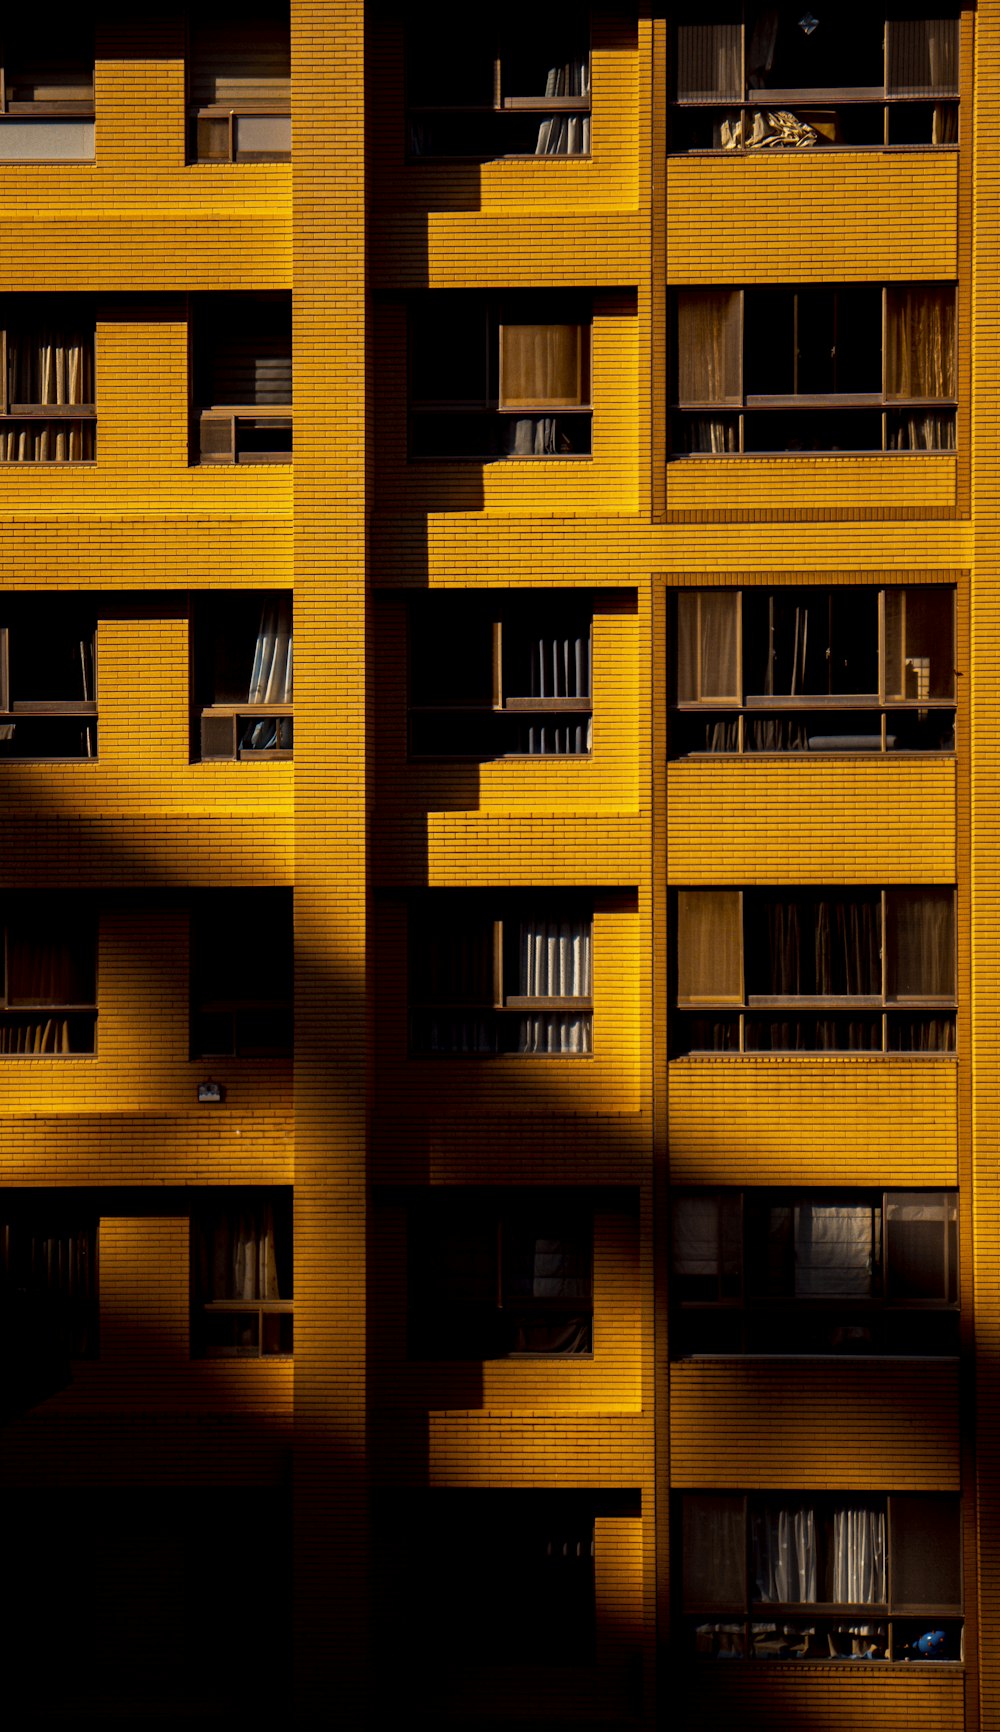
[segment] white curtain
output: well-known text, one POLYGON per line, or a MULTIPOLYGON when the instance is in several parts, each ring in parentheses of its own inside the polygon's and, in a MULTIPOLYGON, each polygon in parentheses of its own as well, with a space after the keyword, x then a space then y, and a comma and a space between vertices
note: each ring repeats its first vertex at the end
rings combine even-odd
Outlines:
MULTIPOLYGON (((587 155, 590 150, 590 117, 588 113, 555 115, 540 122, 535 151, 535 155, 587 155)), ((569 61, 548 69, 544 96, 553 98, 588 97, 590 92, 590 68, 589 57, 569 61)))
POLYGON ((212 1239, 211 1298, 244 1300, 249 1302, 280 1298, 276 1257, 273 1211, 270 1203, 265 1202, 254 1209, 237 1210, 220 1218, 215 1222, 212 1239))
MULTIPOLYGON (((590 653, 590 635, 588 631, 565 636, 549 635, 532 638, 530 646, 529 697, 548 700, 562 698, 589 699, 591 690, 590 653)), ((530 755, 581 754, 591 751, 592 723, 590 715, 552 720, 537 718, 528 723, 525 732, 525 748, 530 755)))
POLYGON ((817 1545, 815 1511, 811 1506, 770 1507, 754 1512, 752 1519, 754 1598, 760 1602, 814 1603, 817 1598, 817 1545))
MULTIPOLYGON (((283 596, 264 605, 257 637, 247 699, 249 705, 262 705, 277 703, 291 703, 293 698, 293 642, 291 597, 283 596)), ((279 736, 285 731, 279 718, 269 718, 250 725, 240 742, 241 746, 254 750, 274 749, 279 743, 279 736)))
POLYGON ((506 454, 534 456, 559 455, 561 448, 559 438, 557 418, 553 416, 519 416, 507 419, 505 424, 506 454))
MULTIPOLYGON (((520 923, 518 995, 529 998, 589 998, 591 994, 591 925, 589 921, 561 922, 530 918, 520 923)), ((590 1011, 574 1014, 548 1012, 521 1018, 518 1049, 523 1052, 584 1053, 592 1051, 592 1019, 590 1011)))
POLYGON ((795 1207, 795 1293, 801 1297, 854 1295, 869 1297, 872 1291, 873 1257, 873 1209, 867 1204, 840 1206, 805 1204, 795 1207))
POLYGON ((886 1600, 886 1526, 885 1510, 847 1507, 834 1510, 833 1519, 833 1601, 866 1604, 884 1604, 886 1600))

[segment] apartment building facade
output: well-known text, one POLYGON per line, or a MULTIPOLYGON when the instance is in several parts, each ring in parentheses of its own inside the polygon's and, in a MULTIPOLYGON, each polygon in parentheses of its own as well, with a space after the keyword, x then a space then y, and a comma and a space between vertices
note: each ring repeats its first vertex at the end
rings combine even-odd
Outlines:
POLYGON ((103 4, 0 34, 0 351, 0 808, 4 812, 0 1240, 8 1382, 0 1430, 22 1719, 263 1724, 571 1726, 979 1732, 1000 1720, 998 1180, 992 1123, 1000 985, 996 852, 1000 301, 994 260, 1000 5, 581 7, 454 19, 394 0, 163 7, 151 18, 103 4))

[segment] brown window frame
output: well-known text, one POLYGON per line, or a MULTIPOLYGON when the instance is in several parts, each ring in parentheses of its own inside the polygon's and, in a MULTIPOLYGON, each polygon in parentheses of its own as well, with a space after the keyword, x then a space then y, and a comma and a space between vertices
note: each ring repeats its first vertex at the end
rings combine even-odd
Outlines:
POLYGON ((410 1053, 413 1058, 480 1060, 500 1057, 534 1061, 555 1058, 561 1062, 591 1058, 593 1050, 520 1050, 506 1042, 506 1030, 518 1028, 516 1018, 560 1017, 579 1023, 584 1041, 593 1040, 593 902, 576 891, 554 892, 539 893, 447 893, 410 904, 408 958, 410 1053), (520 993, 518 946, 520 923, 528 917, 541 922, 579 925, 587 929, 590 992, 579 995, 543 996, 520 993), (483 947, 489 980, 482 995, 445 996, 419 991, 422 970, 434 971, 433 937, 454 933, 457 924, 466 928, 483 947), (435 1045, 433 1031, 443 1016, 456 1019, 454 1026, 472 1030, 477 1046, 435 1045))
POLYGON ((671 454, 674 460, 826 454, 956 457, 957 394, 907 395, 890 390, 890 299, 923 290, 931 297, 951 288, 952 348, 944 366, 957 388, 957 339, 958 285, 947 282, 913 282, 876 285, 858 283, 758 285, 723 284, 676 288, 672 295, 673 400, 671 454), (881 385, 877 391, 798 391, 800 298, 822 291, 832 296, 835 310, 841 296, 877 288, 881 290, 881 385), (720 294, 735 298, 736 340, 739 354, 739 378, 727 381, 725 392, 714 397, 681 394, 681 324, 683 308, 720 294), (792 392, 747 393, 746 387, 746 296, 773 297, 792 296, 792 327, 788 335, 794 375, 792 392), (808 437, 811 416, 821 414, 826 433, 832 424, 837 443, 756 445, 749 435, 759 415, 782 415, 790 429, 808 437), (892 439, 904 436, 904 417, 916 411, 938 419, 945 444, 901 446, 892 439), (861 416, 880 417, 880 443, 841 444, 832 415, 844 418, 849 431, 862 425, 861 416), (710 445, 685 443, 695 435, 698 421, 709 424, 710 445))
POLYGON ((413 598, 408 613, 409 634, 408 727, 409 756, 412 761, 513 759, 550 762, 553 757, 588 758, 592 755, 591 730, 593 711, 592 661, 594 600, 587 592, 545 592, 511 596, 462 594, 413 598), (524 679, 520 670, 530 638, 581 642, 586 631, 587 653, 565 683, 587 688, 572 696, 530 696, 523 691, 524 679), (433 702, 433 684, 422 664, 429 642, 461 642, 468 639, 470 667, 462 650, 458 678, 469 682, 453 701, 433 702), (471 685, 481 688, 478 698, 471 685))
POLYGON ((910 1600, 899 1588, 906 1548, 907 1511, 919 1511, 943 1513, 954 1531, 955 1551, 949 1562, 958 1587, 962 1580, 961 1500, 958 1494, 881 1491, 818 1491, 811 1489, 750 1492, 728 1487, 702 1488, 674 1493, 674 1596, 688 1658, 707 1661, 737 1655, 757 1663, 778 1661, 850 1663, 866 1656, 894 1663, 920 1664, 925 1657, 916 1646, 920 1637, 943 1626, 947 1645, 956 1651, 928 1661, 938 1671, 943 1663, 961 1664, 964 1607, 961 1596, 952 1601, 910 1600), (827 1527, 837 1510, 873 1510, 884 1515, 886 1598, 880 1601, 806 1600, 780 1601, 755 1597, 753 1522, 756 1515, 788 1509, 812 1509, 817 1529, 817 1587, 829 1576, 827 1527), (743 1511, 742 1594, 699 1595, 685 1582, 685 1530, 698 1500, 729 1503, 731 1516, 743 1511))
MULTIPOLYGON (((673 77, 672 81, 673 149, 678 152, 709 151, 713 154, 750 155, 760 149, 816 147, 823 149, 956 149, 960 140, 960 7, 943 6, 939 13, 954 22, 954 82, 949 86, 908 92, 892 88, 892 34, 895 27, 929 16, 929 8, 888 7, 883 8, 882 83, 864 86, 770 87, 753 84, 747 58, 750 13, 761 10, 735 1, 720 7, 717 22, 739 30, 739 94, 720 98, 717 93, 680 94, 681 60, 678 32, 688 20, 678 18, 672 33, 673 77), (837 129, 850 120, 851 109, 881 110, 881 136, 865 140, 836 139, 837 129), (917 106, 943 112, 932 115, 931 137, 925 141, 900 140, 893 136, 906 110, 917 106), (683 143, 684 121, 699 114, 719 122, 719 143, 683 143), (762 137, 753 137, 758 116, 762 137), (953 135, 934 139, 934 130, 953 135), (804 112, 789 115, 791 107, 804 112)), ((709 22, 701 9, 691 13, 690 22, 705 27, 709 22)))
POLYGON ((954 666, 950 696, 911 695, 892 690, 892 657, 898 661, 904 684, 920 682, 922 657, 908 653, 907 613, 913 597, 951 598, 951 659, 954 664, 956 636, 955 585, 813 586, 800 585, 769 589, 756 584, 727 589, 685 589, 672 592, 672 630, 671 758, 690 757, 841 754, 938 756, 955 751, 956 698, 954 666), (804 616, 825 598, 831 606, 861 595, 875 597, 877 609, 877 642, 870 647, 879 664, 876 692, 763 692, 752 690, 747 641, 746 603, 756 606, 767 595, 774 637, 775 603, 802 605, 804 616), (702 690, 711 677, 706 670, 702 616, 706 604, 719 611, 732 604, 733 692, 723 695, 702 690), (694 610, 696 629, 687 634, 695 653, 691 673, 699 695, 682 695, 680 610, 694 610), (914 728, 931 739, 935 725, 943 727, 942 744, 899 744, 899 729, 914 728), (756 724, 772 721, 776 743, 755 743, 756 724), (836 732, 838 716, 856 724, 853 731, 836 732), (782 730, 793 743, 781 745, 782 730))
MULTIPOLYGON (((672 1358, 806 1355, 810 1357, 957 1357, 960 1298, 957 1190, 940 1189, 748 1189, 676 1188, 671 1197, 673 1224, 671 1259, 672 1358), (779 1270, 769 1254, 767 1211, 795 1211, 802 1206, 868 1209, 873 1222, 869 1293, 799 1292, 791 1259, 779 1270), (897 1278, 896 1243, 905 1244, 905 1230, 894 1224, 896 1210, 914 1205, 940 1209, 941 1288, 937 1296, 907 1294, 905 1278, 897 1278), (716 1273, 683 1275, 679 1212, 688 1204, 711 1203, 717 1220, 716 1273)), ((797 1255, 794 1227, 787 1248, 789 1260, 797 1255)))
MULTIPOLYGON (((419 76, 413 69, 413 49, 408 40, 406 85, 408 161, 419 164, 439 161, 516 159, 546 163, 587 160, 592 156, 587 131, 587 150, 540 153, 536 150, 507 148, 512 128, 526 117, 538 116, 540 123, 555 117, 590 117, 592 55, 589 12, 583 14, 586 28, 587 93, 573 96, 515 95, 508 90, 508 65, 517 58, 512 42, 531 25, 528 19, 513 18, 507 26, 497 25, 491 30, 492 42, 485 44, 490 66, 484 82, 492 92, 489 101, 420 102, 414 89, 419 76), (442 120, 459 123, 459 148, 420 149, 420 127, 442 120), (469 131, 462 140, 462 122, 468 123, 469 131), (469 148, 478 142, 487 148, 469 148)), ((566 9, 567 43, 571 51, 584 45, 572 36, 581 16, 566 9)))
POLYGON ((408 1357, 412 1360, 556 1359, 578 1363, 593 1358, 593 1259, 594 1209, 588 1200, 560 1191, 494 1193, 453 1189, 414 1201, 408 1213, 408 1357), (509 1260, 509 1247, 541 1226, 557 1225, 561 1230, 555 1239, 579 1258, 585 1294, 553 1298, 517 1295, 509 1260), (448 1238, 493 1242, 492 1300, 444 1299, 434 1292, 435 1278, 440 1276, 448 1238), (577 1335, 561 1344, 523 1345, 522 1336, 570 1325, 576 1327, 577 1335))
POLYGON ((411 461, 528 461, 589 461, 592 457, 592 304, 578 295, 554 290, 494 297, 471 291, 432 291, 411 307, 409 323, 409 453, 411 461), (569 402, 565 397, 524 399, 511 406, 504 396, 503 353, 504 328, 575 329, 578 335, 577 363, 579 402, 569 402), (481 355, 468 355, 470 374, 480 372, 479 391, 471 389, 462 397, 417 395, 415 353, 421 342, 421 315, 446 312, 441 296, 448 296, 480 324, 481 355), (531 422, 553 421, 552 438, 563 442, 563 449, 517 450, 501 446, 509 427, 531 422), (453 450, 446 436, 440 449, 421 449, 421 434, 439 427, 443 433, 453 427, 459 430, 453 450), (572 449, 572 439, 579 441, 580 449, 572 449))
POLYGON ((675 927, 673 1002, 673 1057, 735 1056, 764 1053, 824 1053, 932 1059, 953 1058, 957 1004, 955 981, 955 890, 950 885, 836 886, 711 887, 676 888, 671 895, 675 927), (879 919, 869 938, 879 946, 880 984, 872 993, 750 993, 746 985, 748 933, 758 931, 769 899, 787 909, 828 900, 833 904, 875 904, 879 919), (951 897, 952 987, 950 993, 908 992, 895 985, 894 919, 905 909, 902 897, 951 897), (695 942, 697 910, 684 899, 725 898, 737 909, 723 918, 720 928, 730 954, 726 959, 716 931, 712 955, 725 966, 738 963, 727 986, 702 992, 681 991, 686 968, 697 974, 698 960, 685 961, 685 946, 695 942), (797 1040, 774 1044, 774 1029, 798 1032, 813 1025, 835 1038, 813 1046, 798 1045, 797 1040), (895 1034, 904 1041, 907 1020, 924 1025, 925 1045, 894 1045, 895 1034), (860 1041, 848 1028, 848 1045, 836 1044, 841 1019, 858 1026, 860 1041), (760 1044, 756 1030, 771 1025, 771 1044, 760 1044), (698 1044, 704 1027, 711 1035, 713 1045, 698 1044))
POLYGON ((291 1359, 294 1353, 293 1240, 292 1199, 290 1187, 256 1186, 213 1191, 205 1195, 190 1217, 191 1325, 191 1356, 200 1358, 291 1359), (211 1281, 209 1267, 212 1262, 210 1236, 212 1226, 228 1215, 230 1227, 235 1219, 256 1213, 258 1217, 265 1207, 270 1210, 275 1242, 275 1259, 282 1269, 281 1284, 290 1288, 286 1297, 219 1298, 205 1292, 211 1281), (256 1340, 226 1342, 209 1339, 214 1325, 219 1335, 256 1332, 256 1340))
MULTIPOLYGON (((247 698, 244 702, 215 698, 215 674, 210 662, 217 638, 231 633, 242 612, 250 619, 259 610, 262 625, 270 606, 278 616, 287 608, 289 644, 294 638, 294 604, 291 590, 214 592, 194 598, 190 623, 192 724, 192 761, 201 763, 290 761, 293 757, 294 702, 247 698), (274 723, 274 742, 264 745, 246 742, 269 724, 274 723), (226 749, 219 749, 223 732, 229 733, 226 749)), ((245 671, 248 682, 252 681, 253 663, 251 658, 245 671)))
POLYGON ((4 1036, 0 1051, 0 1060, 35 1058, 65 1060, 93 1056, 96 1050, 97 994, 97 921, 95 912, 81 905, 70 908, 62 897, 57 905, 44 896, 30 899, 11 898, 12 912, 0 919, 2 931, 3 974, 0 983, 0 1030, 4 1036), (23 941, 26 926, 36 941, 34 948, 45 947, 47 931, 55 933, 57 942, 65 930, 67 945, 76 939, 77 959, 94 991, 79 998, 60 998, 42 992, 25 995, 11 991, 11 941, 23 941), (7 1045, 13 1036, 14 1046, 7 1045))

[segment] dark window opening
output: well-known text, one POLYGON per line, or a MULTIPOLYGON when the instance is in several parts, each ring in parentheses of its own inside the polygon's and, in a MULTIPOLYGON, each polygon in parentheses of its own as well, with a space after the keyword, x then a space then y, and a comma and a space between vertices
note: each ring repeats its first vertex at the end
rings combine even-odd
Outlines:
POLYGON ((407 46, 408 147, 411 158, 582 157, 590 153, 590 58, 586 14, 549 12, 516 19, 501 28, 471 17, 453 42, 427 27, 411 27, 407 46))
POLYGON ((413 458, 533 458, 591 455, 590 343, 591 311, 578 299, 553 294, 509 295, 498 303, 465 291, 433 291, 414 305, 411 316, 410 371, 410 448, 413 458))
POLYGON ((193 406, 192 461, 197 464, 289 463, 292 452, 292 311, 289 293, 205 293, 191 297, 190 329, 193 406))
POLYGON ((722 0, 707 14, 701 7, 680 18, 674 32, 673 149, 737 151, 899 145, 943 146, 958 142, 959 19, 957 9, 913 3, 878 13, 859 5, 840 5, 817 16, 811 8, 794 5, 727 4, 722 0))
POLYGON ((60 1056, 94 1053, 96 1022, 96 923, 91 910, 69 904, 69 899, 61 896, 58 901, 8 899, 3 930, 3 966, 0 1002, 0 1054, 13 1057, 60 1056))
POLYGON ((291 156, 290 75, 290 21, 288 4, 268 5, 259 3, 239 6, 238 10, 213 8, 213 16, 195 15, 190 25, 188 73, 189 161, 207 163, 289 161, 291 156))
POLYGON ((91 305, 80 297, 39 296, 4 298, 0 306, 0 463, 62 463, 94 460, 96 425, 94 368, 95 320, 91 305))
POLYGON ((61 11, 55 20, 40 22, 5 20, 0 31, 0 161, 47 162, 92 160, 94 155, 94 43, 92 27, 61 11))
POLYGON ((785 889, 677 890, 673 1052, 826 1051, 952 1053, 955 1039, 955 967, 954 890, 945 887, 882 890, 835 887, 808 891, 785 889))
POLYGON ((430 1200, 412 1208, 408 1238, 409 1296, 409 1354, 414 1359, 485 1360, 527 1355, 561 1357, 591 1353, 593 1343, 592 1214, 577 1202, 551 1193, 497 1198, 464 1193, 430 1200))
POLYGON ((291 1052, 292 1042, 293 924, 291 892, 283 890, 230 890, 206 893, 193 904, 191 923, 191 1057, 258 1057, 291 1052))
POLYGON ((199 595, 194 605, 192 674, 194 698, 192 757, 204 761, 291 758, 293 747, 293 632, 291 592, 260 592, 199 595))
POLYGON ((414 603, 410 612, 410 753, 414 757, 493 759, 510 756, 586 755, 591 750, 591 642, 592 608, 571 594, 556 598, 528 593, 517 597, 428 596, 414 603))
POLYGON ((688 289, 675 291, 673 449, 676 456, 809 451, 954 451, 956 406, 955 288, 949 284, 893 284, 826 287, 688 289))
POLYGON ((503 912, 493 913, 478 896, 452 892, 411 909, 409 962, 411 1051, 416 1055, 491 1056, 499 1054, 578 1056, 592 1052, 592 913, 571 891, 549 898, 504 898, 503 912))
POLYGON ((97 713, 95 679, 96 620, 92 611, 82 611, 68 598, 33 600, 8 597, 0 610, 0 759, 93 758, 97 752, 97 713))
POLYGON ((953 751, 955 740, 955 594, 949 586, 925 586, 897 589, 839 587, 813 591, 791 587, 678 591, 673 599, 673 706, 671 720, 671 755, 789 752, 827 753, 953 751))
POLYGON ((676 1192, 672 1199, 672 1354, 677 1357, 699 1354, 910 1355, 956 1355, 958 1351, 958 1242, 957 1197, 954 1192, 819 1192, 717 1191, 700 1193, 676 1192))
POLYGON ((691 1657, 796 1661, 956 1662, 962 1659, 962 1599, 960 1505, 957 1496, 790 1492, 761 1496, 725 1491, 684 1493, 679 1500, 677 1578, 686 1644, 691 1657))
POLYGON ((0 1208, 0 1333, 5 1344, 5 1387, 0 1409, 32 1405, 35 1391, 40 1398, 69 1378, 61 1369, 69 1360, 95 1357, 98 1341, 97 1216, 90 1204, 68 1195, 7 1193, 0 1208))
POLYGON ((192 1347, 196 1355, 213 1357, 270 1357, 291 1355, 293 1347, 292 1190, 273 1188, 215 1193, 191 1217, 192 1347))

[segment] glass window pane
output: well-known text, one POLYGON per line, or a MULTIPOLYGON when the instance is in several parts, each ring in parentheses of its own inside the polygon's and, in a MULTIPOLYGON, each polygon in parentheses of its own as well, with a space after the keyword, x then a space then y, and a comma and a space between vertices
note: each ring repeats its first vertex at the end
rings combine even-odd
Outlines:
POLYGON ((283 157, 291 154, 291 115, 242 115, 235 119, 235 147, 237 157, 249 155, 283 157))
POLYGON ((503 407, 531 407, 541 405, 582 405, 588 398, 584 377, 583 332, 578 324, 504 324, 501 330, 501 375, 500 402, 503 407))
POLYGON ((738 1297, 740 1292, 741 1250, 740 1200, 737 1195, 717 1196, 677 1196, 672 1203, 672 1269, 677 1298, 710 1302, 723 1298, 738 1297))
POLYGON ((890 1500, 890 1528, 891 1538, 890 1583, 891 1606, 896 1609, 908 1606, 960 1607, 962 1596, 959 1504, 957 1498, 893 1496, 890 1500))
POLYGON ((886 650, 885 689, 887 698, 900 700, 953 699, 955 694, 954 646, 954 591, 935 586, 886 590, 885 595, 885 636, 886 650))
POLYGON ((741 25, 735 21, 683 22, 678 24, 676 42, 677 100, 738 99, 742 96, 741 40, 741 25))
POLYGON ((688 290, 677 293, 677 399, 680 404, 721 403, 740 403, 742 398, 741 333, 741 298, 739 290, 688 290))
POLYGON ((888 952, 887 993, 890 999, 899 1000, 932 997, 953 998, 955 990, 954 895, 950 889, 892 890, 886 895, 888 952))
POLYGON ((739 891, 679 891, 677 905, 678 949, 678 1002, 682 1004, 715 1003, 740 1003, 742 999, 741 963, 741 912, 739 891))
POLYGON ((744 1505, 742 1496, 690 1494, 683 1498, 683 1597, 685 1609, 741 1610, 745 1604, 746 1580, 744 1505))
POLYGON ((959 18, 917 18, 888 20, 887 88, 890 94, 921 95, 958 94, 959 18))
POLYGON ((809 1297, 851 1295, 866 1297, 871 1295, 875 1262, 874 1211, 868 1203, 842 1206, 808 1203, 795 1207, 795 1295, 809 1297))
POLYGON ((955 292, 952 285, 892 285, 886 291, 886 314, 887 320, 885 370, 886 395, 895 398, 953 398, 956 393, 955 364, 955 292))
POLYGON ((893 1192, 886 1198, 886 1292, 889 1299, 910 1299, 948 1302, 955 1293, 954 1264, 957 1247, 957 1209, 954 1196, 949 1193, 893 1192))
POLYGON ((677 597, 677 656, 678 702, 739 698, 738 647, 739 592, 721 590, 680 592, 677 597))

